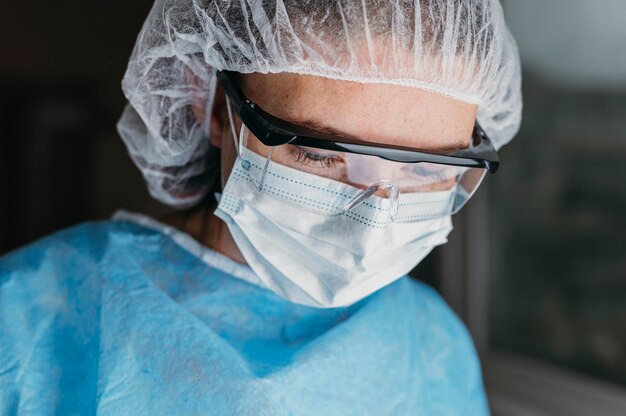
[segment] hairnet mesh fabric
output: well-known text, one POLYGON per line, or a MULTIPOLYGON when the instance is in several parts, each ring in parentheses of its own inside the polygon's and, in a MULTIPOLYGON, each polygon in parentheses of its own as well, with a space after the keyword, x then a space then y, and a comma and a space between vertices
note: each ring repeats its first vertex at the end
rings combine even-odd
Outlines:
POLYGON ((515 135, 521 120, 521 72, 516 45, 506 26, 498 0, 206 0, 157 0, 140 33, 123 80, 122 86, 129 103, 118 125, 118 129, 134 161, 143 173, 152 196, 169 205, 181 207, 195 205, 211 188, 218 175, 216 159, 210 157, 210 119, 216 87, 216 70, 229 70, 245 73, 259 72, 264 73, 291 72, 366 83, 385 83, 426 89, 478 105, 478 120, 499 149, 515 135), (205 108, 204 118, 194 113, 194 109, 205 108))

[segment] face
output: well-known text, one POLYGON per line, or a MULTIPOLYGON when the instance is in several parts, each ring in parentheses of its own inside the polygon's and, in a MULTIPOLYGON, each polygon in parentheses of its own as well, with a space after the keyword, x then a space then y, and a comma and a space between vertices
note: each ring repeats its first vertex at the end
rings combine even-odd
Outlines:
MULTIPOLYGON (((304 75, 282 73, 278 74, 251 74, 243 76, 240 83, 247 97, 269 113, 281 119, 329 133, 342 138, 359 140, 374 143, 410 147, 436 153, 445 153, 469 146, 476 115, 476 106, 421 89, 382 84, 365 84, 304 75)), ((272 157, 273 161, 311 173, 352 184, 360 183, 358 172, 387 180, 394 167, 395 162, 381 161, 373 164, 350 154, 341 154, 289 145, 275 147, 272 157), (351 172, 352 177, 348 177, 345 172, 351 172), (357 165, 348 169, 348 164, 357 165)), ((228 131, 228 137, 223 137, 223 181, 227 178, 235 158, 232 139, 228 131)), ((448 189, 454 185, 455 175, 451 174, 447 179, 421 186, 414 182, 418 188, 410 191, 434 191, 448 189)), ((263 156, 267 156, 271 150, 250 134, 247 140, 247 148, 263 156)), ((426 164, 421 164, 424 171, 426 164)))

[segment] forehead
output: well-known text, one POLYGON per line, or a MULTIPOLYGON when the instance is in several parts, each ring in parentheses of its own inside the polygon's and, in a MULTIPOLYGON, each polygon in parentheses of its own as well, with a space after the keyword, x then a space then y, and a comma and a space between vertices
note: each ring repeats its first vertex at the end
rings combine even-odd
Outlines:
POLYGON ((426 90, 402 86, 383 84, 367 84, 299 74, 281 73, 277 74, 249 74, 243 76, 242 86, 247 96, 266 111, 280 118, 297 123, 308 123, 341 131, 348 135, 368 141, 423 148, 423 149, 461 145, 469 143, 476 115, 477 106, 426 90))

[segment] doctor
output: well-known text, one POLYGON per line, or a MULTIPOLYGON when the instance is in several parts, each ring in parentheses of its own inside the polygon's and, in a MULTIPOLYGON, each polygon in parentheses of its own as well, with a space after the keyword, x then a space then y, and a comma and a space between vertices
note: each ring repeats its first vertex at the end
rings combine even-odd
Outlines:
POLYGON ((497 149, 513 138, 519 126, 521 110, 519 59, 496 0, 344 1, 241 1, 157 0, 140 34, 122 85, 129 102, 118 128, 153 197, 181 211, 162 220, 120 211, 113 221, 85 224, 54 235, 0 259, 0 414, 41 414, 388 415, 488 415, 479 364, 471 340, 462 324, 433 290, 404 276, 436 246, 444 243, 452 227, 451 218, 468 200, 484 178, 496 172, 499 165, 497 149))

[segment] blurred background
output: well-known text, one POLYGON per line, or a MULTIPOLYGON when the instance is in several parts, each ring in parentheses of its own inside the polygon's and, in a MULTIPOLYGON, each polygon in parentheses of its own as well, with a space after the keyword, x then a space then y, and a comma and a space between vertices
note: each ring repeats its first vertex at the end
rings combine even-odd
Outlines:
MULTIPOLYGON (((501 151, 502 166, 497 175, 488 178, 473 201, 455 220, 455 229, 448 245, 434 251, 412 274, 434 285, 468 325, 481 356, 492 411, 497 415, 626 415, 626 24, 626 3, 622 0, 503 0, 507 19, 520 48, 524 66, 525 115, 519 137, 501 151)), ((0 0, 0 24, 0 104, 0 255, 49 233, 82 221, 108 218, 117 207, 157 215, 168 211, 149 198, 138 170, 132 164, 114 128, 125 102, 119 85, 136 36, 152 2, 148 0, 95 2, 65 0, 23 2, 0 0)))
POLYGON ((120 84, 135 39, 152 4, 149 0, 120 1, 116 0, 104 2, 62 0, 55 2, 37 0, 30 2, 0 0, 0 37, 5 40, 0 47, 0 179, 3 183, 0 199, 0 253, 9 250, 55 230, 89 219, 109 217, 115 208, 124 207, 133 210, 144 210, 150 201, 139 171, 135 169, 114 127, 125 103, 120 84))
POLYGON ((626 2, 619 0, 590 1, 586 0, 511 0, 505 3, 509 23, 518 40, 525 67, 525 119, 519 137, 502 154, 504 170, 491 183, 491 209, 493 224, 491 229, 492 273, 490 304, 491 341, 497 346, 529 354, 626 386, 626 23, 626 2))

